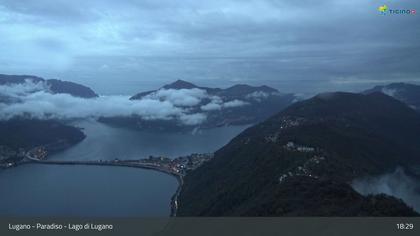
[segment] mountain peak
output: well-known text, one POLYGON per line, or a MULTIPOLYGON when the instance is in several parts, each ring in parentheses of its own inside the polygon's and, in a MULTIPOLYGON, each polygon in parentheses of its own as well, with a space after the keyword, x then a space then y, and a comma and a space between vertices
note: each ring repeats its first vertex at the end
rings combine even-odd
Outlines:
POLYGON ((381 114, 383 119, 387 118, 396 120, 399 114, 403 114, 411 118, 419 115, 401 102, 393 98, 382 93, 376 92, 367 95, 341 92, 336 92, 334 93, 322 93, 310 99, 295 103, 287 108, 281 113, 277 115, 277 119, 283 116, 305 117, 307 119, 317 120, 319 119, 324 120, 335 119, 339 116, 341 120, 347 119, 352 120, 356 119, 360 116, 373 118, 381 114))
POLYGON ((197 88, 197 86, 189 82, 182 80, 178 80, 170 84, 164 85, 163 88, 166 89, 188 89, 197 88))
POLYGON ((393 97, 398 100, 404 103, 416 111, 420 111, 420 85, 413 84, 400 82, 398 83, 393 83, 385 85, 376 86, 371 89, 366 90, 362 92, 363 94, 382 93, 386 94, 393 97))
POLYGON ((83 85, 68 81, 64 81, 56 79, 48 79, 47 82, 52 92, 57 93, 71 94, 73 96, 85 98, 91 98, 98 97, 98 95, 90 88, 83 85))
POLYGON ((247 85, 248 84, 236 84, 226 89, 226 91, 232 92, 235 93, 251 93, 257 91, 266 92, 268 93, 277 92, 279 91, 275 89, 264 85, 259 87, 247 85))

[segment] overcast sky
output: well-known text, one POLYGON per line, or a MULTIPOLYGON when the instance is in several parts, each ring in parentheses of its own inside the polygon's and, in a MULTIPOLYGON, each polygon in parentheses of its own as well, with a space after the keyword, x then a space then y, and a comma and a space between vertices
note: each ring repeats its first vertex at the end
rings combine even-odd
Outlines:
POLYGON ((260 0, 256 1, 222 0, 201 1, 191 0, 0 0, 0 73, 13 74, 31 74, 51 78, 57 78, 84 83, 101 93, 129 93, 150 89, 176 79, 185 79, 199 84, 223 87, 236 83, 267 84, 287 92, 301 92, 331 90, 352 90, 367 87, 373 84, 398 81, 420 82, 420 0, 393 1, 363 0, 328 0, 322 1, 298 0, 260 0), (387 3, 390 9, 417 9, 417 15, 381 15, 376 8, 387 3))

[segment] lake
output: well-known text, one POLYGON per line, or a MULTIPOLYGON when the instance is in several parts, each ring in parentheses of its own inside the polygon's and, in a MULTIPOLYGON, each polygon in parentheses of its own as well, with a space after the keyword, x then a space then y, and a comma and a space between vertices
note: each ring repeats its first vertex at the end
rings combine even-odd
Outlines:
POLYGON ((249 126, 232 126, 203 130, 192 133, 167 133, 133 130, 113 127, 91 120, 76 122, 74 125, 83 128, 87 136, 83 141, 71 148, 49 157, 53 159, 89 160, 96 159, 136 159, 145 158, 151 155, 161 155, 173 158, 183 155, 188 155, 192 153, 202 153, 213 152, 229 142, 235 136, 249 126))
MULTIPOLYGON (((178 182, 174 177, 155 171, 125 167, 95 166, 62 166, 31 164, 28 164, 0 171, 0 216, 85 216, 114 217, 147 216, 168 216, 170 212, 170 199, 176 190, 178 182)), ((50 159, 71 160, 118 159, 137 159, 146 157, 150 155, 162 155, 170 157, 175 157, 192 153, 204 153, 216 151, 248 126, 223 127, 191 133, 155 133, 131 130, 113 127, 93 121, 78 121, 75 125, 83 128, 87 136, 82 142, 62 152, 52 155, 50 159)))

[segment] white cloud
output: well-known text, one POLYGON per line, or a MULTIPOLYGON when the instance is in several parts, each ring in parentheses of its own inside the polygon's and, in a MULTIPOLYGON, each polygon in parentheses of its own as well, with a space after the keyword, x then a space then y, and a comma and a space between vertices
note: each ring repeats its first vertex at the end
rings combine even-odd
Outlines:
POLYGON ((208 97, 207 92, 204 90, 194 88, 192 89, 177 89, 179 90, 171 89, 161 89, 156 92, 150 94, 145 97, 147 99, 155 99, 168 101, 175 105, 176 106, 181 106, 186 107, 198 105, 201 101, 203 99, 208 97))
POLYGON ((207 118, 207 117, 205 114, 201 113, 196 113, 194 114, 183 114, 180 116, 180 120, 181 120, 183 124, 190 125, 198 125, 204 122, 207 118))
POLYGON ((211 102, 207 103, 199 108, 203 111, 207 111, 209 112, 223 109, 230 108, 238 107, 242 106, 249 105, 249 103, 239 100, 236 99, 231 101, 225 102, 219 97, 217 96, 212 96, 211 98, 210 96, 211 102))
POLYGON ((130 101, 127 96, 106 96, 90 99, 79 98, 66 94, 51 94, 44 91, 39 91, 20 98, 21 102, 13 104, 4 105, 0 105, 1 114, 0 118, 5 119, 9 119, 16 116, 22 116, 27 115, 31 117, 42 119, 50 118, 67 119, 76 118, 99 117, 125 116, 138 115, 145 119, 168 119, 174 116, 181 115, 184 111, 180 108, 176 107, 168 101, 163 101, 148 99, 137 101, 130 101))
POLYGON ((211 102, 207 104, 200 107, 202 109, 200 110, 207 111, 212 111, 219 110, 223 107, 219 104, 214 102, 211 102))
POLYGON ((249 105, 249 103, 239 100, 235 99, 236 100, 229 101, 223 104, 223 108, 229 108, 238 107, 242 106, 249 105))
POLYGON ((263 100, 264 99, 265 99, 271 95, 267 93, 262 91, 256 91, 247 95, 246 96, 247 99, 253 99, 259 102, 263 100))
POLYGON ((383 88, 382 91, 383 93, 389 96, 394 97, 395 97, 395 96, 397 92, 397 91, 398 90, 394 89, 383 88))
POLYGON ((211 100, 212 101, 200 107, 201 110, 206 111, 213 111, 220 110, 222 109, 223 101, 219 96, 211 96, 210 98, 211 100))
POLYGON ((18 116, 22 116, 43 119, 49 119, 54 118, 61 119, 110 117, 121 116, 131 116, 135 115, 147 120, 153 120, 160 119, 164 120, 173 119, 177 119, 184 124, 189 125, 198 125, 206 120, 206 115, 201 113, 191 114, 189 110, 179 106, 191 105, 200 102, 200 98, 204 96, 204 92, 195 90, 189 91, 185 90, 179 91, 161 91, 159 96, 154 97, 152 96, 139 100, 129 100, 129 96, 102 96, 97 98, 87 99, 75 97, 67 94, 51 94, 43 83, 33 83, 29 81, 23 84, 7 85, 0 86, 0 95, 13 98, 19 102, 11 104, 0 103, 0 119, 5 120, 18 116), (181 98, 184 94, 185 98, 181 98))
POLYGON ((35 83, 29 80, 22 84, 4 85, 0 86, 0 97, 7 97, 8 104, 0 102, 0 120, 5 120, 20 116, 32 118, 45 119, 64 119, 87 118, 112 117, 121 116, 127 117, 132 116, 138 116, 146 120, 166 120, 175 119, 186 125, 197 125, 205 122, 207 118, 206 113, 218 110, 231 108, 249 105, 249 103, 239 100, 235 100, 224 102, 220 97, 208 95, 206 91, 197 88, 189 89, 162 89, 146 96, 139 100, 130 100, 128 96, 102 96, 95 98, 86 99, 72 96, 68 94, 52 94, 49 89, 48 85, 43 82, 35 83), (200 106, 204 100, 211 100, 207 104, 200 106), (195 112, 199 107, 203 113, 195 112))
POLYGON ((49 88, 47 84, 43 82, 35 83, 31 80, 27 79, 25 83, 17 84, 13 84, 5 86, 0 86, 0 94, 6 96, 14 98, 19 98, 17 97, 28 95, 26 94, 32 93, 38 91, 49 90, 49 88))

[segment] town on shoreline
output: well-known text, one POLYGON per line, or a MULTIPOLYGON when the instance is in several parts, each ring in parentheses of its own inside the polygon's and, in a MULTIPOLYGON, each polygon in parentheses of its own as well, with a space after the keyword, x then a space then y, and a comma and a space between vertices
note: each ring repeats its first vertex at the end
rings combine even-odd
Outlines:
POLYGON ((179 203, 178 201, 178 197, 183 185, 183 178, 188 172, 197 168, 215 156, 213 153, 203 153, 205 154, 194 153, 186 156, 182 156, 172 159, 168 157, 160 156, 149 156, 148 158, 136 159, 126 159, 124 160, 116 158, 112 160, 52 160, 48 159, 48 151, 43 147, 38 147, 27 151, 21 150, 15 153, 9 153, 20 157, 17 159, 12 159, 15 161, 4 161, 0 163, 0 169, 5 169, 14 167, 25 164, 38 164, 61 165, 84 165, 107 166, 114 166, 140 168, 158 171, 175 177, 178 182, 178 188, 171 198, 170 207, 171 207, 170 216, 176 216, 179 203))

